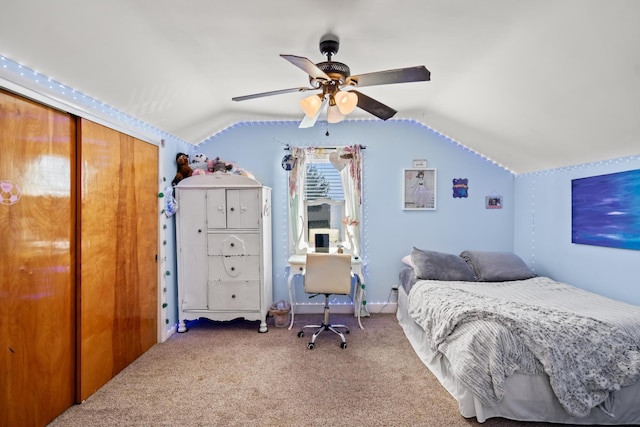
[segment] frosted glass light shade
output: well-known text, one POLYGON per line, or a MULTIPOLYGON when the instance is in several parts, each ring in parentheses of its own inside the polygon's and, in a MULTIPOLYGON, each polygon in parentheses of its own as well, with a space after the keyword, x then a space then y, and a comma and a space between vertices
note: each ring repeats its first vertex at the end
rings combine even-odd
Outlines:
POLYGON ((354 111, 357 105, 358 99, 357 95, 355 93, 347 91, 341 91, 336 93, 334 97, 336 104, 343 115, 347 115, 354 111))
POLYGON ((303 99, 299 102, 302 109, 306 115, 310 118, 315 117, 322 104, 322 95, 312 95, 303 99))
POLYGON ((327 116, 327 121, 330 123, 337 123, 342 121, 346 117, 340 111, 340 110, 337 105, 330 105, 328 109, 327 116))

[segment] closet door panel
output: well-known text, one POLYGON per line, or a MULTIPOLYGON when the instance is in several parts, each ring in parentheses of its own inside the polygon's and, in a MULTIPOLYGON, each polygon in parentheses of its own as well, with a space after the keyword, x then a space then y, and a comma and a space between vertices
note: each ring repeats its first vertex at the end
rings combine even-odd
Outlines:
POLYGON ((0 210, 0 381, 0 426, 45 425, 75 402, 75 316, 74 218, 73 199, 75 120, 69 115, 0 90, 0 210))
POLYGON ((80 199, 80 269, 78 357, 78 400, 84 400, 153 345, 157 338, 157 280, 158 168, 157 147, 84 119, 80 123, 80 199))

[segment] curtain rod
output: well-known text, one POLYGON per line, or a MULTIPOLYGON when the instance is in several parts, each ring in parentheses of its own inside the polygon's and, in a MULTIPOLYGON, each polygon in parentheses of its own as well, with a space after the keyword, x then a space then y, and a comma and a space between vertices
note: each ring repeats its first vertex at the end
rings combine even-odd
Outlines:
MULTIPOLYGON (((333 149, 342 148, 340 147, 322 146, 315 147, 311 146, 309 147, 303 147, 306 148, 316 148, 329 149, 333 149)), ((288 144, 284 149, 285 151, 289 151, 290 150, 290 146, 288 144)), ((359 144, 359 148, 364 149, 366 149, 366 146, 360 145, 359 144)))

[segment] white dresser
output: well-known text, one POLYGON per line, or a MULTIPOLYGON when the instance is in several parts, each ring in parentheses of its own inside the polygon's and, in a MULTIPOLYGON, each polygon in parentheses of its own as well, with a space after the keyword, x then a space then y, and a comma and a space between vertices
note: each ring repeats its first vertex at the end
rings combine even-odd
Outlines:
POLYGON ((176 213, 176 224, 178 275, 178 332, 186 332, 186 321, 203 317, 213 320, 232 320, 238 318, 260 321, 259 332, 267 332, 266 316, 272 301, 272 258, 271 189, 250 178, 234 174, 217 172, 213 174, 192 176, 181 181, 175 188, 178 209, 176 213))

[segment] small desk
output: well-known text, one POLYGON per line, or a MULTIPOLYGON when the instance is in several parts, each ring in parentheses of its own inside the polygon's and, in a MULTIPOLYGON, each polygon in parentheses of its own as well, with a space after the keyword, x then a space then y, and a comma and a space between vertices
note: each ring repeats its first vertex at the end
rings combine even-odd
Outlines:
MULTIPOLYGON (((291 310, 291 322, 288 329, 291 330, 294 323, 294 307, 296 303, 295 294, 295 290, 293 284, 293 278, 297 275, 303 275, 306 264, 306 255, 292 255, 288 260, 289 267, 288 286, 291 310)), ((354 313, 358 320, 358 323, 361 329, 364 329, 361 320, 361 312, 364 290, 358 290, 358 285, 361 285, 365 283, 362 271, 363 261, 361 258, 356 258, 352 257, 351 263, 353 273, 358 276, 359 282, 355 286, 353 299, 354 309, 354 313)))

